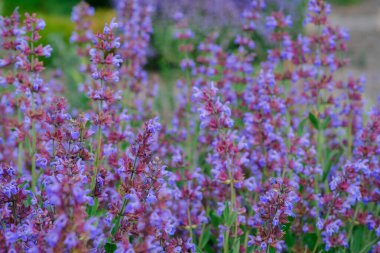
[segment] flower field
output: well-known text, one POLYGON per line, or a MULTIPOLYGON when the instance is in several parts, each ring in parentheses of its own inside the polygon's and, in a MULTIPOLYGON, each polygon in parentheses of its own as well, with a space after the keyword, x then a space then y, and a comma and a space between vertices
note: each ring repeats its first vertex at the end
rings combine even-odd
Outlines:
MULTIPOLYGON (((225 6, 203 6, 209 22, 189 19, 198 13, 188 1, 178 1, 188 13, 170 10, 170 1, 114 0, 116 17, 109 20, 101 31, 95 31, 92 24, 97 10, 82 0, 73 8, 71 18, 73 30, 69 41, 78 69, 64 63, 61 69, 55 69, 49 59, 54 52, 41 35, 49 25, 38 14, 22 13, 16 8, 11 15, 0 18, 0 252, 127 252, 197 252, 232 252, 292 252, 317 253, 321 252, 380 253, 380 111, 378 103, 368 107, 363 95, 365 88, 365 76, 343 76, 336 74, 349 63, 347 49, 348 31, 330 24, 331 5, 322 0, 305 0, 305 13, 300 14, 300 1, 275 1, 271 0, 227 1, 225 6), (147 68, 152 62, 152 41, 155 37, 154 23, 158 16, 169 18, 172 30, 159 39, 165 41, 161 57, 169 50, 171 64, 179 63, 174 85, 168 87, 162 73, 154 73, 147 68), (230 14, 235 29, 210 31, 210 27, 225 21, 230 14), (69 85, 67 71, 76 85, 69 85)), ((55 60, 63 62, 67 52, 62 48, 55 60)))

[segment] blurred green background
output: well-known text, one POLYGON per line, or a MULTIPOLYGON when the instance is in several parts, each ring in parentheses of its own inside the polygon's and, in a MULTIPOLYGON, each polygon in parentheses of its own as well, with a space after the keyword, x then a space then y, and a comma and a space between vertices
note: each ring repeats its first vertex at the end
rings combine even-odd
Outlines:
MULTIPOLYGON (((42 35, 53 35, 51 34, 60 35, 67 43, 74 26, 70 19, 70 17, 73 6, 80 2, 79 0, 3 0, 0 4, 0 12, 4 15, 10 15, 17 6, 20 13, 28 12, 31 13, 36 13, 46 21, 47 25, 45 29, 42 33, 42 35)), ((93 20, 93 27, 95 30, 99 30, 103 27, 105 22, 106 22, 115 15, 110 2, 106 0, 93 0, 89 1, 85 1, 96 7, 96 14, 93 20)))
MULTIPOLYGON (((48 59, 44 59, 45 65, 49 68, 45 72, 46 75, 53 75, 53 70, 58 69, 62 72, 65 85, 64 95, 72 106, 80 110, 88 108, 88 98, 82 93, 72 91, 78 91, 78 84, 83 83, 83 77, 78 73, 79 65, 79 61, 74 48, 69 43, 69 39, 74 28, 74 25, 70 18, 73 6, 80 2, 80 0, 0 0, 0 13, 4 16, 10 15, 17 6, 21 15, 25 12, 33 13, 37 13, 38 17, 43 18, 47 24, 45 28, 41 33, 42 38, 40 42, 43 44, 50 44, 53 48, 52 56, 48 59)), ((92 20, 92 28, 95 32, 103 30, 104 23, 109 22, 116 15, 112 8, 111 3, 105 0, 86 1, 96 8, 96 13, 92 20)))
MULTIPOLYGON (((52 57, 45 62, 48 67, 61 69, 65 78, 65 85, 69 91, 77 90, 77 85, 82 81, 77 72, 79 62, 73 47, 69 45, 69 39, 73 30, 74 26, 70 19, 72 8, 81 0, 0 0, 0 11, 1 15, 9 15, 18 6, 20 13, 28 12, 37 14, 46 21, 47 26, 42 33, 41 44, 51 44, 53 48, 52 57)), ((174 25, 168 18, 165 20, 154 20, 153 25, 154 31, 151 41, 151 46, 148 63, 146 67, 148 71, 153 72, 158 75, 168 88, 173 87, 174 83, 180 72, 178 67, 180 59, 177 49, 177 43, 173 38, 174 25)), ((87 2, 96 9, 95 14, 92 20, 92 28, 94 32, 101 31, 105 23, 110 21, 116 14, 112 5, 112 0, 87 0, 87 2)), ((262 37, 256 35, 255 39, 257 50, 258 60, 263 58, 268 47, 270 47, 262 37)), ((337 7, 355 6, 370 0, 329 0, 337 7)), ((293 29, 293 35, 302 32, 302 17, 305 10, 305 4, 307 0, 302 3, 297 11, 299 13, 298 20, 293 29)), ((71 104, 76 108, 81 108, 86 107, 85 96, 75 95, 70 94, 69 99, 71 104)), ((226 30, 222 30, 223 38, 227 37, 227 41, 218 41, 231 50, 235 50, 232 41, 233 35, 235 31, 228 30, 228 26, 226 30)), ((195 40, 195 44, 203 40, 205 33, 196 33, 195 40)), ((292 0, 283 0, 286 1, 294 1, 292 0)))
MULTIPOLYGON (((81 0, 0 0, 0 13, 3 15, 10 15, 17 6, 20 13, 28 12, 32 13, 35 12, 46 21, 47 25, 45 29, 42 33, 43 38, 42 43, 50 43, 56 50, 58 41, 62 39, 61 43, 67 44, 73 28, 70 16, 73 6, 81 0)), ((154 31, 151 44, 154 54, 147 67, 150 69, 157 70, 168 67, 172 68, 178 66, 178 54, 174 49, 177 45, 172 39, 173 24, 169 24, 167 20, 155 20, 154 25, 154 31)), ((112 0, 86 0, 90 5, 95 7, 96 11, 93 20, 93 29, 95 32, 100 31, 103 27, 105 22, 109 22, 110 19, 116 15, 112 7, 112 0)), ((258 36, 255 41, 258 46, 258 50, 259 58, 266 50, 266 43, 258 36)), ((343 5, 352 4, 361 0, 329 0, 335 4, 343 5)), ((297 22, 294 27, 294 33, 298 33, 302 27, 301 22, 297 22)), ((305 6, 301 4, 299 12, 302 18, 305 6)), ((199 34, 196 37, 197 40, 201 40, 204 34, 199 34)), ((224 36, 233 32, 227 31, 222 31, 224 36)), ((53 60, 57 55, 54 49, 53 60)), ((234 47, 227 42, 227 47, 234 47)), ((291 0, 283 0, 286 1, 293 1, 291 0)))

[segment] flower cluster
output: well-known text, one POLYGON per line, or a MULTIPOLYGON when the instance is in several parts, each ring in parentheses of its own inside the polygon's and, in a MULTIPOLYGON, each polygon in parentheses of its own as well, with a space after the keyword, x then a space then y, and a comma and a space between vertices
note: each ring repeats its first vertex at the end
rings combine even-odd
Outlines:
POLYGON ((284 244, 282 240, 284 233, 281 226, 288 223, 288 217, 294 217, 293 208, 294 204, 298 201, 298 196, 292 189, 294 188, 288 184, 290 183, 286 178, 285 180, 272 178, 268 185, 268 189, 265 195, 260 196, 260 200, 258 202, 253 208, 255 215, 247 222, 258 229, 258 234, 255 236, 251 236, 249 243, 258 245, 264 253, 269 247, 277 248, 277 251, 282 251, 284 244))
POLYGON ((75 24, 75 29, 72 34, 70 38, 70 42, 77 44, 77 52, 79 56, 81 56, 82 63, 80 68, 82 72, 83 71, 89 70, 89 64, 85 62, 85 58, 88 54, 89 48, 90 48, 90 44, 94 38, 93 30, 92 32, 91 27, 91 22, 90 18, 94 15, 94 8, 90 7, 86 2, 82 1, 77 5, 73 9, 71 19, 75 24))
POLYGON ((191 10, 174 13, 174 41, 179 47, 182 75, 170 92, 143 68, 148 59, 155 10, 165 12, 162 8, 167 1, 116 0, 118 24, 114 18, 101 32, 93 33, 90 23, 95 10, 83 1, 73 8, 72 19, 76 27, 70 40, 75 45, 81 61, 79 91, 88 96, 89 108, 77 110, 56 93, 65 82, 50 66, 44 66, 44 58, 52 56, 52 46, 39 44, 45 22, 34 14, 19 15, 17 9, 8 17, 0 17, 0 124, 0 252, 149 252, 379 252, 380 222, 379 204, 380 198, 380 111, 376 107, 366 115, 362 96, 365 79, 351 76, 345 79, 335 73, 346 65, 347 32, 329 24, 330 5, 321 0, 309 0, 305 17, 306 32, 294 35, 292 9, 282 0, 225 1, 242 11, 243 16, 232 46, 226 47, 222 42, 222 31, 212 32, 200 39, 191 29, 191 10), (264 30, 269 43, 264 59, 255 57, 261 52, 254 39, 264 30), (173 108, 163 111, 160 107, 162 100, 170 100, 173 108))
POLYGON ((112 51, 120 47, 120 39, 114 35, 114 30, 118 25, 113 18, 109 26, 106 24, 104 28, 103 33, 99 33, 95 36, 94 43, 94 47, 89 50, 90 59, 92 63, 90 67, 91 71, 91 75, 94 80, 100 80, 100 82, 108 83, 117 82, 119 81, 119 73, 117 69, 120 68, 123 61, 119 55, 114 55, 112 51))
POLYGON ((154 9, 153 1, 124 0, 116 1, 117 15, 120 26, 119 33, 121 40, 121 45, 118 51, 124 63, 120 70, 121 76, 120 89, 129 91, 123 93, 123 105, 138 112, 132 116, 132 120, 140 121, 144 119, 144 112, 152 110, 153 99, 158 92, 158 88, 156 80, 150 80, 144 66, 147 62, 148 53, 150 52, 150 40, 153 30, 152 17, 154 9))
POLYGON ((231 114, 231 110, 228 106, 228 103, 222 103, 217 95, 217 90, 213 83, 210 87, 206 87, 200 90, 196 87, 193 88, 193 97, 195 101, 199 101, 203 106, 199 108, 199 112, 201 123, 201 128, 209 128, 212 130, 227 128, 232 128, 233 124, 233 120, 230 118, 231 114))

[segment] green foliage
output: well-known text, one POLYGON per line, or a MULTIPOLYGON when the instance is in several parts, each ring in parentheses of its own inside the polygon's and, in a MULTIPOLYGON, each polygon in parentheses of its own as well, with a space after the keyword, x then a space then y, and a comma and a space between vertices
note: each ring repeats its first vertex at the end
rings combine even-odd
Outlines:
POLYGON ((301 136, 303 135, 305 126, 308 121, 308 118, 303 119, 299 124, 298 127, 298 135, 301 136))
MULTIPOLYGON (((47 44, 52 42, 48 39, 52 36, 57 36, 61 37, 64 42, 69 43, 69 39, 74 28, 74 24, 73 24, 68 16, 53 15, 46 13, 44 13, 39 15, 39 17, 44 19, 47 25, 46 25, 45 29, 41 31, 41 37, 42 35, 41 43, 43 44, 47 44)), ((57 50, 52 51, 53 57, 57 55, 57 50)))
POLYGON ((314 114, 310 113, 309 114, 309 118, 310 122, 312 125, 316 130, 320 130, 320 123, 318 119, 314 114))
POLYGON ((340 150, 336 150, 330 151, 332 150, 327 149, 326 153, 327 160, 326 169, 323 173, 322 181, 325 181, 331 170, 332 166, 338 162, 340 157, 342 156, 344 151, 339 149, 340 150))
MULTIPOLYGON (((3 15, 10 15, 16 7, 20 7, 19 8, 20 13, 28 12, 49 13, 49 15, 70 15, 72 7, 76 4, 80 2, 79 0, 3 0, 3 15)), ((46 23, 49 23, 46 19, 46 23)))
POLYGON ((147 65, 148 69, 163 69, 174 68, 172 67, 178 68, 181 58, 178 54, 178 42, 173 39, 174 33, 174 29, 175 29, 174 25, 167 22, 154 23, 154 32, 151 38, 151 43, 154 50, 154 55, 151 59, 147 65))
POLYGON ((333 4, 340 5, 348 5, 360 3, 362 1, 366 1, 364 0, 327 0, 333 4))
POLYGON ((105 245, 105 249, 106 253, 111 253, 115 252, 117 248, 116 244, 107 242, 105 245))
POLYGON ((200 237, 199 248, 200 250, 204 249, 211 238, 211 234, 212 235, 210 231, 210 228, 206 228, 203 233, 201 239, 200 237))
POLYGON ((53 49, 53 54, 52 61, 50 65, 61 70, 63 74, 65 82, 65 96, 70 104, 75 108, 82 110, 88 109, 89 98, 83 93, 77 92, 79 86, 84 80, 84 76, 78 72, 80 60, 76 54, 76 51, 66 43, 64 38, 58 34, 48 36, 48 42, 52 45, 53 49))

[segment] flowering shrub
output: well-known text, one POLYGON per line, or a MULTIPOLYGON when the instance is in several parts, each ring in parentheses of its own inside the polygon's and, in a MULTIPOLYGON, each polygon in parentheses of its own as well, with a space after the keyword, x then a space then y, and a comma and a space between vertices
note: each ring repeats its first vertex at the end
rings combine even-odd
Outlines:
POLYGON ((83 1, 74 8, 72 18, 76 26, 70 41, 77 49, 83 83, 78 84, 79 90, 88 96, 91 110, 75 111, 56 92, 65 87, 64 81, 44 68, 44 58, 49 57, 53 49, 48 45, 39 45, 40 33, 46 23, 35 14, 20 15, 16 9, 12 15, 0 19, 1 44, 0 75, 1 90, 0 193, 0 252, 346 252, 380 252, 380 166, 379 162, 380 111, 376 108, 365 114, 362 95, 364 78, 340 80, 335 73, 347 64, 346 51, 347 32, 328 23, 330 6, 322 0, 309 0, 305 22, 314 32, 293 37, 289 32, 293 20, 280 9, 267 15, 265 0, 253 0, 243 12, 242 33, 235 37, 236 50, 227 50, 217 44, 218 35, 211 34, 199 44, 194 44, 191 30, 179 12, 176 16, 176 38, 180 46, 183 77, 177 82, 175 110, 167 123, 156 116, 154 103, 160 88, 144 69, 152 29, 150 1, 120 0, 117 5, 118 17, 105 25, 102 32, 90 31, 90 22, 95 10, 83 1), (273 48, 268 51, 266 60, 256 64, 253 34, 264 19, 273 48))

